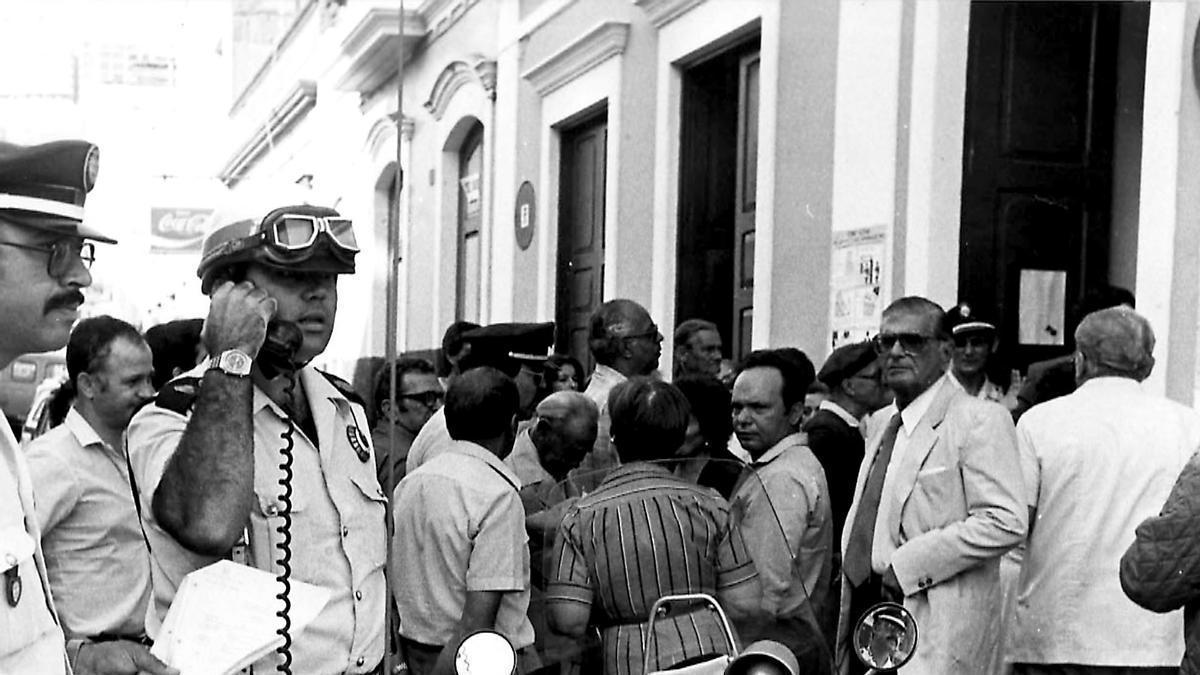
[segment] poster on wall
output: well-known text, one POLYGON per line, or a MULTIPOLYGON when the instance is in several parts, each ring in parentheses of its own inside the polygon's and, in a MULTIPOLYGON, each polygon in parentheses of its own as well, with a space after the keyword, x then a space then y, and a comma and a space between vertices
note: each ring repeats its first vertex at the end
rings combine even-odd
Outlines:
POLYGON ((878 225, 865 228, 833 232, 831 263, 831 342, 830 349, 868 339, 878 331, 884 304, 884 286, 887 245, 887 225, 878 225))

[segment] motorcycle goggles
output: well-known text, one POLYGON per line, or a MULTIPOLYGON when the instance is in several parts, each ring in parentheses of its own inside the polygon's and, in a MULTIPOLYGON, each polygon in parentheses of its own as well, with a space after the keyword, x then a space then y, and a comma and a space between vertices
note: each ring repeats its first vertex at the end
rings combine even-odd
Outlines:
POLYGON ((263 221, 260 232, 267 244, 279 251, 291 253, 300 253, 314 246, 323 233, 330 243, 346 252, 355 253, 359 251, 351 219, 338 216, 319 216, 285 212, 271 214, 263 221))

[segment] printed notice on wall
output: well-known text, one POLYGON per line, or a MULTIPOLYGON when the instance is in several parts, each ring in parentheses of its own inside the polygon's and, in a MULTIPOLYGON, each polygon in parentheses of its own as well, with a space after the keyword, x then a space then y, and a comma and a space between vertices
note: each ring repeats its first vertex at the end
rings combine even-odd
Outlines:
POLYGON ((1064 345, 1066 282, 1066 272, 1059 270, 1042 270, 1022 269, 1020 275, 1019 306, 1019 343, 1023 345, 1064 345))
POLYGON ((862 341, 874 335, 879 329, 884 299, 885 259, 887 239, 887 225, 833 232, 831 264, 831 348, 862 341))

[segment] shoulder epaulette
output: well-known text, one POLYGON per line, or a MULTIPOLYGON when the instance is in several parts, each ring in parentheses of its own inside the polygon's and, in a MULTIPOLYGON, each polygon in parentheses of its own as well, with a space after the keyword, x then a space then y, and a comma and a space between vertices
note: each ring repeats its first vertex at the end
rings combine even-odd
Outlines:
POLYGON ((327 379, 334 388, 348 400, 361 406, 365 409, 366 405, 365 401, 353 387, 350 383, 336 376, 324 371, 318 369, 317 372, 327 379))
POLYGON ((196 400, 201 380, 196 377, 181 377, 168 382, 158 393, 155 398, 155 405, 162 408, 184 415, 189 413, 196 400))

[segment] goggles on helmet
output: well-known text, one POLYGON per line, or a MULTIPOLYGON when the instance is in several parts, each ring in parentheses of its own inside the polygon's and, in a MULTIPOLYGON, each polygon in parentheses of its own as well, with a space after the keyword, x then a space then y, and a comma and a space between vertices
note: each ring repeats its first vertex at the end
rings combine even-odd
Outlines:
POLYGON ((291 213, 270 214, 262 224, 261 235, 268 244, 282 250, 292 252, 301 251, 315 245, 320 234, 326 233, 334 245, 348 252, 358 252, 359 250, 354 233, 351 219, 338 216, 330 216, 326 217, 291 213))

